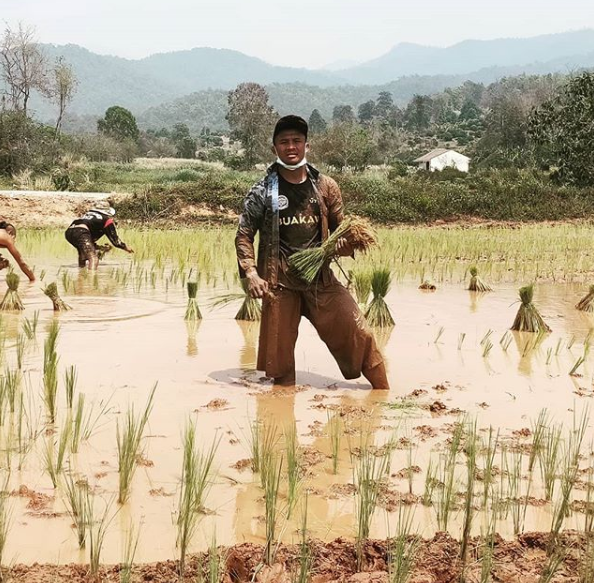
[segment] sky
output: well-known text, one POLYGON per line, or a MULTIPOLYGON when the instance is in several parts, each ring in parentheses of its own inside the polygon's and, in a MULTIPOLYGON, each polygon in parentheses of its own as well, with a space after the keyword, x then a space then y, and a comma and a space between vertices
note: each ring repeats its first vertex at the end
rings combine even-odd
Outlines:
POLYGON ((316 68, 341 60, 361 62, 381 56, 401 41, 443 47, 468 39, 489 39, 507 37, 525 37, 594 27, 594 9, 590 0, 427 0, 420 2, 396 0, 301 0, 290 2, 280 0, 0 0, 0 22, 13 27, 21 21, 36 28, 38 41, 57 44, 78 44, 94 52, 130 58, 140 58, 155 53, 206 47, 234 49, 276 65, 316 68))

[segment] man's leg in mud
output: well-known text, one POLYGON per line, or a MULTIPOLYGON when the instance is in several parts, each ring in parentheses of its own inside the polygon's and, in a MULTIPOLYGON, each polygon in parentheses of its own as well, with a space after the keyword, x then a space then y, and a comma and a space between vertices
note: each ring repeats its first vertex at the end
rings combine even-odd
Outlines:
POLYGON ((304 314, 315 327, 321 339, 325 342, 336 361, 345 379, 358 378, 362 373, 368 379, 374 389, 389 389, 383 358, 377 347, 375 340, 355 300, 344 286, 337 281, 329 286, 320 286, 304 294, 304 314))
POLYGON ((266 376, 274 378, 274 385, 291 386, 295 384, 295 362, 294 351, 298 333, 299 322, 301 315, 301 298, 300 293, 284 288, 278 288, 273 290, 264 298, 258 352, 257 370, 265 370, 266 376))

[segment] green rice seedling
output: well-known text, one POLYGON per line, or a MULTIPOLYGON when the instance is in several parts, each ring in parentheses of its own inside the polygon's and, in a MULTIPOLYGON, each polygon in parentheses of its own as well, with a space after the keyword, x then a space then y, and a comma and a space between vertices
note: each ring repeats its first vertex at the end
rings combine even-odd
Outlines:
POLYGON ((23 359, 26 346, 27 339, 26 334, 22 333, 17 336, 16 346, 17 366, 19 370, 22 370, 23 364, 23 359))
POLYGON ((426 506, 431 505, 433 498, 433 494, 438 484, 437 473, 438 468, 435 465, 432 457, 430 457, 425 477, 424 493, 422 499, 422 503, 426 506))
POLYGON ((384 299, 388 292, 391 284, 392 275, 390 270, 386 268, 377 268, 372 271, 371 276, 371 285, 373 297, 365 313, 365 318, 370 326, 385 327, 393 327, 395 323, 388 307, 384 299))
POLYGON ((362 435, 359 455, 354 467, 354 481, 356 488, 356 518, 357 522, 356 541, 357 561, 358 569, 362 569, 363 555, 363 544, 369 537, 372 518, 375 513, 382 483, 389 472, 390 455, 393 449, 392 444, 387 444, 380 454, 370 447, 368 434, 362 435))
POLYGON ((579 583, 594 583, 594 538, 590 535, 593 533, 586 533, 585 545, 582 551, 581 549, 578 569, 579 575, 579 583))
POLYGON ((368 220, 348 216, 320 246, 297 252, 290 256, 288 261, 289 267, 294 274, 310 285, 317 277, 324 264, 336 255, 336 244, 340 238, 345 238, 354 251, 360 251, 364 252, 377 243, 377 236, 368 220))
POLYGON ((483 349, 482 354, 483 358, 487 358, 492 350, 493 346, 492 342, 488 339, 483 346, 483 349))
POLYGON ((550 365, 552 358, 553 354, 553 350, 551 346, 547 350, 547 354, 545 363, 547 366, 550 365))
POLYGON ((72 365, 66 369, 64 376, 64 382, 66 393, 66 400, 68 409, 72 409, 73 405, 75 389, 76 388, 77 380, 78 375, 76 366, 72 365))
POLYGON ((445 329, 443 326, 439 328, 435 338, 433 342, 433 344, 437 344, 445 331, 445 329))
POLYGON ((532 430, 532 435, 533 437, 530 452, 528 470, 532 473, 535 462, 542 450, 545 436, 548 428, 550 426, 551 420, 547 409, 545 408, 540 410, 536 423, 533 423, 532 430))
POLYGON ((196 300, 197 293, 198 289, 198 283, 195 281, 188 281, 187 284, 188 301, 184 319, 191 321, 202 319, 202 316, 196 300))
POLYGON ((129 497, 131 484, 135 471, 137 459, 140 454, 140 446, 145 428, 149 418, 152 408, 154 395, 156 390, 156 385, 154 385, 143 411, 139 417, 135 416, 133 405, 129 407, 126 416, 123 429, 120 429, 119 421, 116 425, 116 433, 118 456, 119 487, 118 500, 118 504, 124 504, 129 497))
POLYGON ((123 553, 122 561, 120 565, 120 583, 130 583, 132 580, 132 569, 139 541, 140 530, 139 528, 135 530, 131 521, 127 531, 123 553))
MULTIPOLYGON (((18 471, 22 470, 25 459, 33 447, 41 431, 38 427, 37 422, 26 409, 24 402, 24 396, 22 391, 19 397, 19 408, 16 419, 16 450, 18 454, 18 471)), ((0 408, 4 407, 0 403, 0 408)))
POLYGON ((280 509, 278 507, 280 484, 283 462, 282 457, 278 458, 273 455, 262 467, 262 473, 266 475, 264 482, 265 522, 266 540, 264 550, 264 563, 269 566, 273 564, 279 542, 278 538, 278 522, 280 509))
POLYGON ((489 427, 488 441, 484 444, 482 449, 484 462, 482 475, 483 481, 483 486, 482 507, 486 509, 490 496, 495 475, 494 470, 494 462, 499 440, 499 431, 495 434, 492 426, 489 427))
POLYGON ((20 279, 19 275, 13 271, 6 274, 6 281, 8 288, 0 305, 0 311, 21 311, 25 309, 18 293, 18 290, 20 279))
POLYGON ((64 311, 68 311, 72 309, 69 305, 62 300, 59 295, 57 286, 54 281, 46 286, 43 290, 44 294, 51 300, 53 305, 53 309, 55 312, 64 311))
POLYGON ((195 450, 195 425, 188 421, 183 436, 183 450, 182 473, 180 483, 180 490, 178 499, 177 518, 176 522, 177 530, 176 546, 180 549, 179 570, 180 579, 183 581, 185 573, 187 549, 195 532, 199 516, 196 500, 195 489, 197 474, 197 458, 195 450))
POLYGON ((480 559, 480 583, 491 583, 492 579, 492 572, 494 564, 494 552, 495 540, 497 532, 497 523, 499 499, 496 495, 492 500, 490 513, 486 532, 482 536, 483 544, 480 559))
POLYGON ((572 334, 572 335, 567 343, 567 347, 566 345, 567 350, 571 350, 575 342, 576 338, 575 334, 572 334))
POLYGON ((266 490, 266 481, 270 475, 270 472, 268 467, 274 460, 275 454, 275 450, 279 440, 278 432, 276 426, 268 422, 260 425, 261 433, 259 440, 259 445, 260 447, 258 452, 259 462, 261 487, 266 490))
POLYGON ((260 420, 256 418, 250 424, 250 431, 249 440, 251 456, 251 469, 253 473, 260 473, 260 448, 261 424, 260 420))
POLYGON ((506 331, 504 335, 502 337, 500 341, 500 344, 505 353, 508 349, 513 339, 513 336, 508 332, 510 331, 506 331))
POLYGON ((303 501, 301 515, 301 524, 299 530, 300 537, 299 546, 298 565, 296 570, 293 574, 292 579, 292 583, 308 583, 313 565, 313 555, 312 546, 309 539, 308 528, 308 494, 306 491, 303 501))
POLYGON ((459 352, 462 348, 462 346, 466 336, 466 333, 460 333, 458 339, 458 350, 459 352))
POLYGON ((294 422, 283 431, 285 447, 285 452, 287 471, 287 518, 290 518, 293 510, 298 499, 301 480, 301 456, 297 436, 297 430, 295 422, 294 422))
POLYGON ((454 510, 456 494, 458 487, 458 481, 456 475, 456 466, 458 457, 458 453, 462 443, 464 431, 464 427, 461 422, 457 422, 455 426, 451 441, 447 450, 444 455, 440 456, 440 463, 437 474, 440 487, 437 491, 436 502, 435 506, 438 526, 441 530, 447 531, 451 513, 454 510))
POLYGON ((329 411, 327 411, 328 421, 328 431, 332 460, 332 472, 335 476, 338 473, 339 459, 341 440, 344 429, 340 413, 337 411, 330 415, 329 411))
POLYGON ((363 310, 367 305, 371 291, 371 272, 367 269, 358 269, 352 271, 352 281, 356 299, 359 305, 363 310))
POLYGON ((489 329, 483 337, 480 342, 480 345, 483 346, 489 341, 492 334, 493 334, 493 330, 491 329, 489 329))
POLYGON ((594 312, 594 285, 590 285, 588 293, 576 304, 575 308, 581 311, 590 312, 588 313, 594 312))
POLYGON ((217 544, 216 532, 213 533, 208 551, 208 583, 220 583, 224 574, 224 567, 226 558, 225 554, 217 544))
POLYGON ((411 576, 417 554, 420 547, 421 539, 418 534, 412 532, 413 519, 414 517, 412 509, 401 505, 398 510, 398 514, 395 537, 390 541, 389 552, 389 572, 388 579, 390 583, 407 583, 411 576))
POLYGON ((45 442, 45 446, 42 455, 44 461, 45 469, 51 479, 54 489, 58 486, 60 476, 62 472, 68 444, 71 438, 71 423, 66 423, 60 432, 57 444, 53 437, 49 437, 45 442))
POLYGON ((541 331, 550 332, 550 328, 545 322, 532 302, 534 289, 533 284, 520 288, 519 292, 521 304, 515 319, 512 325, 511 329, 517 331, 537 333, 541 331))
POLYGON ((72 521, 77 534, 77 539, 79 548, 85 548, 87 536, 87 532, 90 525, 90 517, 88 516, 89 506, 87 502, 89 494, 89 486, 86 479, 76 479, 72 474, 68 473, 64 478, 63 485, 65 496, 65 502, 68 513, 72 521))
POLYGON ((89 547, 89 574, 94 580, 99 580, 99 571, 101 563, 101 555, 107 531, 115 514, 110 516, 113 499, 106 503, 102 514, 97 517, 94 507, 93 497, 87 489, 87 515, 89 518, 88 537, 89 547))
POLYGON ((471 528, 474 517, 474 498, 477 468, 478 440, 476 421, 468 425, 464 447, 466 458, 466 485, 464 497, 464 513, 460 551, 462 574, 463 578, 468 560, 468 551, 471 532, 471 528))
POLYGON ((476 292, 487 292, 494 291, 492 287, 484 282, 478 275, 478 271, 476 267, 472 266, 469 270, 471 277, 469 284, 468 290, 476 292))
POLYGON ((539 459, 546 500, 552 500, 555 485, 559 471, 561 438, 562 434, 562 430, 561 426, 557 425, 544 430, 542 447, 540 448, 539 459))
POLYGON ((547 561, 544 566, 537 583, 550 583, 563 563, 567 554, 567 550, 558 545, 553 552, 549 556, 547 561))
POLYGON ((17 398, 21 384, 21 375, 19 370, 6 369, 4 372, 4 376, 0 379, 4 386, 2 390, 5 396, 6 402, 9 408, 10 413, 14 413, 16 408, 17 398))
POLYGON ((577 359, 569 372, 570 377, 571 376, 579 376, 579 373, 577 372, 581 366, 585 363, 586 358, 586 354, 584 354, 577 359))
POLYGON ((43 385, 44 386, 43 399, 50 422, 55 423, 57 411, 57 400, 58 380, 57 375, 58 357, 56 349, 57 340, 59 332, 59 325, 57 321, 53 320, 50 326, 44 345, 43 385))
POLYGON ((39 312, 40 311, 36 310, 33 315, 31 319, 25 317, 23 324, 23 331, 26 336, 29 340, 33 340, 35 337, 37 329, 39 318, 39 312))
POLYGON ((563 341, 561 338, 559 338, 556 345, 555 352, 555 356, 558 356, 562 347, 563 341))
POLYGON ((261 318, 262 309, 259 300, 252 298, 249 294, 247 280, 242 278, 241 285, 244 293, 243 297, 243 301, 235 317, 236 320, 243 321, 259 321, 261 318))

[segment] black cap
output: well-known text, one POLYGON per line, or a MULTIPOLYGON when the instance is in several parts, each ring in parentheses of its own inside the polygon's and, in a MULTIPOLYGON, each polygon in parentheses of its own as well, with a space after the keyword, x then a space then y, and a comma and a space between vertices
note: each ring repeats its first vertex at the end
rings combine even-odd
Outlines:
POLYGON ((277 122, 274 129, 273 138, 273 143, 279 133, 288 130, 294 130, 304 135, 307 140, 308 133, 308 124, 302 117, 294 115, 288 115, 280 118, 277 122))

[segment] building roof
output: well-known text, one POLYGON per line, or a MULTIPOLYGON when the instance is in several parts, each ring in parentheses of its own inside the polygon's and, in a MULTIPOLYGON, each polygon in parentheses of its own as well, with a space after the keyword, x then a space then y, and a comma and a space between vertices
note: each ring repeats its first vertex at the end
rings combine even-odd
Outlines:
POLYGON ((450 152, 454 152, 459 155, 469 159, 468 157, 463 155, 459 153, 454 150, 451 150, 443 148, 437 148, 426 154, 414 160, 414 162, 421 163, 428 162, 437 157, 445 153, 450 152))

